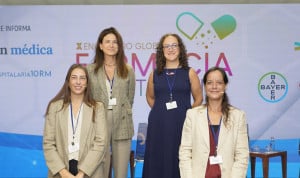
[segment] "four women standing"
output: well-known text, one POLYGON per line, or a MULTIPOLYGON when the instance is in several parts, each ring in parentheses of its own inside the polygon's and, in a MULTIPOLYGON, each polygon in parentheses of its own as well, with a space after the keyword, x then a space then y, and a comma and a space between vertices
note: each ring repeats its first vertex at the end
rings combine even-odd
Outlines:
MULTIPOLYGON (((210 177, 245 177, 248 160, 248 146, 245 116, 243 112, 229 105, 227 96, 225 92, 228 80, 224 71, 219 68, 212 68, 204 75, 204 83, 206 94, 206 104, 201 106, 202 100, 202 91, 200 81, 197 74, 188 64, 186 49, 181 38, 176 34, 165 34, 159 41, 156 53, 156 70, 150 74, 147 86, 146 98, 151 110, 149 114, 145 158, 143 170, 143 178, 171 178, 210 177), (191 96, 194 100, 191 105, 191 96)), ((61 90, 50 102, 47 109, 43 143, 45 156, 49 170, 49 177, 73 177, 108 177, 111 163, 115 178, 126 178, 131 146, 131 140, 134 133, 132 115, 132 108, 135 92, 135 75, 133 69, 126 64, 122 37, 116 29, 112 27, 103 30, 99 35, 93 63, 84 67, 78 64, 72 65, 67 74, 65 83, 61 90)))

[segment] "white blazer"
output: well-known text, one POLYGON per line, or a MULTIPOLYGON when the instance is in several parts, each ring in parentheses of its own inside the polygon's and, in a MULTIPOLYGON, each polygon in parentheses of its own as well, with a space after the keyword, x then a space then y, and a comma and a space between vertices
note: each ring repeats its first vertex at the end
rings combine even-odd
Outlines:
MULTIPOLYGON (((179 150, 179 163, 181 178, 204 178, 209 157, 210 148, 209 137, 209 130, 207 114, 207 107, 204 105, 203 105, 187 110, 186 119, 183 127, 181 143, 179 150)), ((248 166, 249 153, 249 149, 245 113, 237 108, 230 107, 228 123, 227 128, 222 121, 219 135, 217 153, 222 156, 223 161, 220 165, 222 178, 245 178, 248 166)))

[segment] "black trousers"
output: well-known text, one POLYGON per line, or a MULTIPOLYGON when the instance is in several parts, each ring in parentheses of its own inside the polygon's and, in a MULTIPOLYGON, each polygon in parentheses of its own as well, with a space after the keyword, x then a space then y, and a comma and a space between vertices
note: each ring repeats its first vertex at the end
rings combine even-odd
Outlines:
POLYGON ((78 172, 78 167, 77 169, 78 161, 73 159, 71 160, 69 160, 69 171, 72 175, 76 176, 78 172))

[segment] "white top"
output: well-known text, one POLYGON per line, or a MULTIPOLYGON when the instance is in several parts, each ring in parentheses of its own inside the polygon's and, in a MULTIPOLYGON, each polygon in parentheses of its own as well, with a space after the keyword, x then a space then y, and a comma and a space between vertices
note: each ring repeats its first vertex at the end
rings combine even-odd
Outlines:
MULTIPOLYGON (((69 106, 69 110, 68 125, 68 146, 72 145, 72 143, 80 145, 80 137, 82 121, 83 117, 82 118, 83 109, 83 105, 81 105, 79 111, 78 110, 79 117, 78 115, 74 115, 73 118, 73 125, 75 134, 74 135, 74 140, 73 137, 73 131, 71 119, 71 110, 69 106)), ((78 160, 79 154, 79 150, 76 151, 72 153, 69 153, 69 160, 73 160, 72 159, 78 160)))

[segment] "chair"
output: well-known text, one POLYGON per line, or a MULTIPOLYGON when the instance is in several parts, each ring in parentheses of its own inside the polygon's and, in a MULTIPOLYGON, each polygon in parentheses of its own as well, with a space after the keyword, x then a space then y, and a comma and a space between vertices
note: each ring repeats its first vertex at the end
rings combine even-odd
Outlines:
POLYGON ((136 161, 143 161, 144 159, 144 158, 146 143, 147 130, 148 124, 146 123, 139 123, 138 128, 137 140, 136 147, 136 158, 135 156, 136 161))
POLYGON ((137 140, 136 145, 136 152, 134 160, 134 164, 133 175, 135 175, 135 167, 137 162, 144 162, 144 157, 145 153, 146 143, 147 130, 148 124, 146 123, 139 123, 138 128, 137 140))

